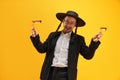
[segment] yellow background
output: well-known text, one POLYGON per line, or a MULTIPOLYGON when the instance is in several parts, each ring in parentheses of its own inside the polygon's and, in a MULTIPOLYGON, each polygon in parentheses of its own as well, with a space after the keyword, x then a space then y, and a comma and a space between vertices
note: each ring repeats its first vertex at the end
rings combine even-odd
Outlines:
POLYGON ((40 19, 44 22, 40 23, 36 23, 35 26, 37 30, 41 36, 41 40, 44 42, 50 32, 55 31, 59 23, 59 22, 54 15, 58 12, 65 12, 68 10, 73 10, 79 13, 80 17, 85 20, 87 24, 83 28, 79 28, 78 30, 78 34, 80 34, 84 36, 87 44, 88 46, 92 37, 100 31, 99 27, 104 26, 108 28, 107 32, 103 31, 103 36, 101 39, 101 44, 97 50, 93 59, 91 60, 86 60, 81 56, 79 57, 78 68, 78 73, 77 80, 120 80, 120 38, 120 5, 120 0, 56 0, 5 0, 1 0, 0 3, 0 80, 39 80, 39 77, 42 64, 44 60, 44 54, 38 54, 38 53, 33 46, 31 42, 29 37, 31 33, 32 20, 40 19))

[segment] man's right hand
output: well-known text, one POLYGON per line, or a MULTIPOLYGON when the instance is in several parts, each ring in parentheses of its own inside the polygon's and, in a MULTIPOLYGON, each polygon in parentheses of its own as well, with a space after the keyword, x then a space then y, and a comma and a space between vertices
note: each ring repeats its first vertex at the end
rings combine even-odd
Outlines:
POLYGON ((32 37, 36 37, 38 34, 34 27, 33 27, 31 31, 31 35, 32 37))

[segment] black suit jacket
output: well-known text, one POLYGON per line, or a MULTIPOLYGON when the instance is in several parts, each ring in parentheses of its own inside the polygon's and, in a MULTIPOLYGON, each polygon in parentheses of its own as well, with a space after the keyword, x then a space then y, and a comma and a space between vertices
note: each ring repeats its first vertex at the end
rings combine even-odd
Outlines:
MULTIPOLYGON (((83 57, 87 59, 91 59, 94 55, 95 51, 98 47, 100 43, 99 41, 97 42, 93 42, 93 41, 92 39, 90 44, 88 48, 88 45, 87 47, 85 41, 83 36, 82 36, 75 34, 72 32, 69 45, 68 56, 68 80, 76 80, 77 74, 77 65, 79 54, 80 53, 83 57)), ((41 42, 40 39, 39 35, 35 36, 37 37, 31 37, 33 36, 30 37, 32 42, 34 46, 37 50, 38 52, 42 53, 46 53, 45 59, 43 64, 41 72, 41 77, 40 75, 41 80, 47 80, 50 70, 51 65, 53 60, 55 47, 57 41, 61 33, 62 32, 52 32, 44 43, 41 42)))

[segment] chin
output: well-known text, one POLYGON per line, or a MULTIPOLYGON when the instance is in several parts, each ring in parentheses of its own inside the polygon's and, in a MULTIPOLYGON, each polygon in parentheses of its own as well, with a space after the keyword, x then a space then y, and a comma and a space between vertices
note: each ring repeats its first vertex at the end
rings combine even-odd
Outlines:
POLYGON ((65 31, 65 33, 68 33, 72 31, 70 31, 65 31))
POLYGON ((68 33, 72 31, 67 31, 67 33, 68 33))
POLYGON ((66 33, 68 33, 72 31, 73 30, 65 30, 64 28, 63 32, 66 33))

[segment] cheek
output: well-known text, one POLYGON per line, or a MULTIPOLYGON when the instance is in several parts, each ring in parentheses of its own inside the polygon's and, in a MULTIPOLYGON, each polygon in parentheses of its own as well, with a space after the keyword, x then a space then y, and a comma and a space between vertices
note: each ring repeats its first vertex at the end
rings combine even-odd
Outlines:
POLYGON ((62 25, 65 27, 68 25, 64 24, 62 25))

